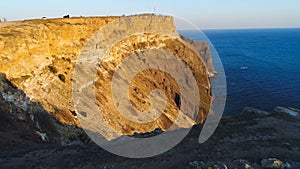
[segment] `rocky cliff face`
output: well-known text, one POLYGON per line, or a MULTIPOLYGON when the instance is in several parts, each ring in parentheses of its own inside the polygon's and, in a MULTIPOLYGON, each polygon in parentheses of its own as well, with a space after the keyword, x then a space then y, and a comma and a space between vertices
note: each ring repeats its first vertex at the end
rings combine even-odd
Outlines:
POLYGON ((74 119, 74 115, 70 112, 74 111, 71 94, 71 80, 74 68, 74 64, 85 42, 100 28, 106 24, 116 19, 115 17, 108 17, 106 18, 87 18, 61 19, 24 21, 14 25, 1 28, 0 33, 0 61, 0 72, 5 73, 7 77, 15 86, 24 91, 31 100, 41 103, 46 110, 57 117, 61 122, 73 125, 78 123, 74 119))
POLYGON ((53 142, 66 143, 75 140, 84 140, 85 136, 82 130, 74 126, 67 125, 63 125, 49 114, 43 107, 40 103, 31 101, 22 90, 19 89, 15 86, 7 79, 5 74, 0 73, 0 137, 1 135, 0 144, 0 149, 16 149, 28 146, 32 146, 41 142, 53 142))
MULTIPOLYGON (((120 17, 95 17, 91 18, 69 18, 63 19, 29 20, 3 26, 0 27, 0 73, 5 74, 8 81, 14 86, 24 92, 23 100, 19 100, 15 105, 22 109, 26 112, 29 103, 34 102, 39 103, 44 110, 57 119, 60 123, 71 126, 80 126, 74 107, 74 103, 72 97, 72 80, 74 73, 74 67, 81 52, 84 48, 85 43, 100 29, 120 19, 120 17)), ((134 17, 140 24, 138 28, 131 29, 155 30, 169 33, 173 35, 172 37, 162 36, 161 34, 151 32, 127 37, 126 39, 115 44, 107 55, 107 60, 100 66, 97 75, 99 80, 95 82, 97 100, 107 106, 98 108, 109 110, 109 114, 104 114, 105 118, 116 122, 112 125, 119 132, 123 134, 132 134, 135 132, 147 132, 152 131, 156 128, 167 129, 179 110, 178 101, 180 97, 179 89, 175 82, 165 73, 155 70, 149 70, 144 72, 136 77, 133 83, 136 86, 130 88, 130 95, 132 103, 141 111, 147 110, 150 105, 150 101, 147 96, 152 89, 162 89, 170 102, 164 113, 156 122, 151 123, 146 126, 139 126, 119 116, 112 104, 105 99, 110 96, 109 83, 112 74, 106 76, 105 72, 112 72, 127 56, 150 49, 163 49, 184 60, 191 69, 196 78, 201 98, 199 101, 200 107, 197 120, 193 122, 192 117, 188 117, 182 124, 186 122, 191 125, 202 122, 208 114, 212 99, 210 92, 210 84, 209 77, 213 72, 208 44, 191 41, 178 35, 174 26, 172 17, 149 15, 143 15, 134 17), (187 48, 185 44, 189 44, 191 48, 187 48)), ((10 98, 14 96, 5 90, 1 90, 2 98, 10 98)), ((24 118, 22 116, 17 114, 16 117, 24 118)), ((131 24, 130 20, 125 24, 131 24)))

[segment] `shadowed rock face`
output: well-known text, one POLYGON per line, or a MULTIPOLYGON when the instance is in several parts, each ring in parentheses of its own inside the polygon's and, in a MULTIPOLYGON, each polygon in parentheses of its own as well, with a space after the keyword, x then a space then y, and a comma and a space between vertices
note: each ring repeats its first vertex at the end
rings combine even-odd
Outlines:
MULTIPOLYGON (((41 103, 43 108, 61 122, 69 125, 80 126, 74 107, 72 96, 72 80, 74 73, 74 67, 78 57, 83 49, 86 42, 100 29, 118 20, 121 17, 95 17, 93 18, 72 18, 22 21, 11 25, 0 27, 0 72, 6 74, 8 80, 14 85, 25 93, 32 101, 41 103)), ((164 112, 157 121, 142 126, 131 122, 120 115, 116 109, 114 104, 107 99, 111 96, 110 83, 113 73, 117 66, 125 59, 131 55, 139 55, 135 52, 142 52, 151 49, 165 50, 173 55, 182 59, 192 71, 196 79, 201 99, 199 101, 200 106, 196 121, 188 115, 186 121, 182 121, 181 127, 188 127, 182 124, 192 125, 196 123, 202 123, 208 114, 212 99, 210 92, 210 85, 209 76, 214 72, 211 61, 208 43, 195 42, 179 36, 176 32, 172 17, 148 15, 135 16, 134 19, 140 22, 139 28, 133 28, 131 29, 157 30, 170 33, 175 36, 170 37, 151 32, 138 35, 134 35, 130 36, 111 47, 110 52, 105 56, 106 60, 100 64, 97 74, 97 80, 95 81, 97 101, 101 103, 105 106, 98 109, 108 110, 103 114, 106 119, 113 121, 112 127, 123 134, 132 134, 136 132, 147 132, 155 130, 156 128, 167 129, 176 117, 182 101, 181 94, 177 83, 171 76, 164 72, 157 70, 150 69, 142 72, 135 77, 131 83, 129 91, 129 96, 132 103, 139 111, 147 111, 151 105, 149 97, 149 93, 155 89, 160 89, 165 93, 168 103, 164 112), (105 72, 109 72, 108 76, 105 72)), ((107 45, 99 43, 96 48, 107 45)))
POLYGON ((39 144, 43 142, 56 142, 64 144, 74 140, 86 140, 83 130, 75 126, 65 125, 62 124, 44 109, 40 103, 31 101, 22 90, 19 89, 15 86, 6 78, 5 74, 0 73, 0 137, 1 135, 0 144, 0 149, 16 149, 34 145, 39 144))

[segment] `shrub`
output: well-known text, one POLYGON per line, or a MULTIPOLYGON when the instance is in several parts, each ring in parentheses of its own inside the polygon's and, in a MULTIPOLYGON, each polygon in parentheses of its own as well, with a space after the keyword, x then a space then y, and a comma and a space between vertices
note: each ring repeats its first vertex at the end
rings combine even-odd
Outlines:
POLYGON ((49 65, 48 67, 51 72, 55 74, 58 72, 56 68, 53 66, 49 65))
POLYGON ((65 82, 66 78, 63 74, 59 74, 58 76, 61 81, 64 82, 65 82))

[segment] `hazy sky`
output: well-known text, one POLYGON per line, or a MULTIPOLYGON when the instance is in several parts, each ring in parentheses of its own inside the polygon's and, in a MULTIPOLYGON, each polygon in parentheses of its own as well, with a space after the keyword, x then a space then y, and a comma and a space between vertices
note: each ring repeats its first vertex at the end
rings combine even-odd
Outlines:
MULTIPOLYGON (((105 0, 76 0, 64 1, 62 2, 58 0, 6 0, 0 2, 0 18, 6 17, 9 20, 19 20, 31 18, 40 18, 44 16, 49 18, 54 17, 61 17, 66 14, 73 16, 118 15, 127 14, 125 15, 140 13, 153 12, 155 7, 157 13, 169 14, 183 18, 187 20, 201 28, 215 28, 219 29, 226 28, 251 28, 300 27, 300 0, 105 0)), ((179 29, 192 29, 191 25, 185 22, 180 19, 176 19, 176 24, 179 29)))

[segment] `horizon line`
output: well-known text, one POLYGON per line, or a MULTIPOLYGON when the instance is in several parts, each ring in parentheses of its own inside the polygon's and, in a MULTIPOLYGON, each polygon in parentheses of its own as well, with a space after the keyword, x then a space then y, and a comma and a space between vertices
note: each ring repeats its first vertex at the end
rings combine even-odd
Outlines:
MULTIPOLYGON (((199 29, 204 31, 217 30, 246 30, 263 29, 300 29, 300 26, 290 26, 276 27, 272 26, 268 27, 236 27, 232 26, 234 27, 228 27, 210 28, 199 28, 199 29)), ((89 17, 120 17, 127 16, 142 15, 147 14, 159 16, 169 16, 171 15, 167 15, 155 13, 148 12, 150 13, 141 13, 129 15, 100 15, 82 16, 77 16, 75 15, 69 18, 79 18, 84 17, 82 18, 89 17)), ((0 23, 11 22, 18 22, 32 20, 38 20, 43 19, 43 17, 41 18, 34 18, 20 19, 4 21, 0 22, 0 23)), ((186 31, 199 30, 197 29, 185 29, 177 28, 176 24, 175 26, 178 31, 186 31)), ((47 17, 45 19, 61 19, 64 17, 47 17)), ((179 25, 178 27, 180 27, 179 25)))
MULTIPOLYGON (((229 27, 224 28, 220 27, 221 28, 200 28, 201 31, 206 31, 221 30, 255 30, 262 29, 260 30, 266 29, 264 30, 269 29, 300 29, 300 26, 296 26, 294 27, 237 27, 227 28, 229 27)), ((195 31, 198 29, 181 29, 179 28, 176 30, 181 31, 195 31)))

